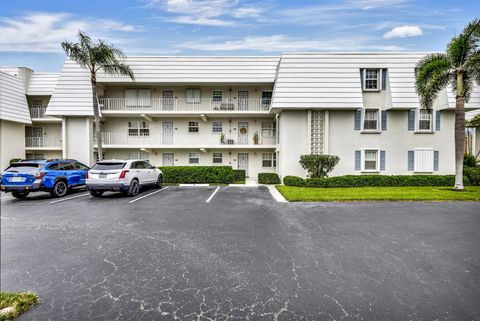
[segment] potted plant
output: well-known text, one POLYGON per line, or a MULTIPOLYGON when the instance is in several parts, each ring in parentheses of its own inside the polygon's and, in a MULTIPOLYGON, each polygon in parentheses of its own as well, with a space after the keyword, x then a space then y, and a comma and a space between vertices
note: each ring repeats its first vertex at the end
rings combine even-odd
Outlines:
POLYGON ((225 144, 225 134, 222 132, 220 136, 220 142, 221 144, 225 144))
POLYGON ((254 143, 255 145, 259 144, 259 136, 258 132, 255 132, 253 138, 254 143))

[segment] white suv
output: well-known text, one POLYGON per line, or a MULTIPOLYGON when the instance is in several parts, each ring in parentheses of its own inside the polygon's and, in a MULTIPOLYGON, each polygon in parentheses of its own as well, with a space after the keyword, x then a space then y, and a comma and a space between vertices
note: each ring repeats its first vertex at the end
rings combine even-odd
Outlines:
POLYGON ((143 160, 104 160, 97 163, 89 170, 86 181, 86 185, 92 196, 97 197, 101 197, 105 191, 119 191, 124 193, 128 196, 134 196, 138 195, 141 186, 148 185, 155 185, 160 188, 162 187, 163 177, 162 171, 143 160))

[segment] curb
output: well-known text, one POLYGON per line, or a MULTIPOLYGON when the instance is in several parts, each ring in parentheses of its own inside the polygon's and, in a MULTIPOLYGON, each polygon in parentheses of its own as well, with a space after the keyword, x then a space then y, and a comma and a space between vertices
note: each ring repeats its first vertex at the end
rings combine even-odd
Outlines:
POLYGON ((288 202, 283 196, 276 188, 274 185, 266 185, 270 193, 275 200, 280 203, 284 203, 288 202))

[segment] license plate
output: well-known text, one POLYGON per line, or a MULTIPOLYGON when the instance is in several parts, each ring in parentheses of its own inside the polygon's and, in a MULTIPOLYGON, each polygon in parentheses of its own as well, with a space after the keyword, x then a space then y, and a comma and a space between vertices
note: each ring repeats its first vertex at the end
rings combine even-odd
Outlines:
POLYGON ((99 178, 105 178, 108 176, 105 174, 99 174, 99 178))
POLYGON ((13 177, 9 180, 12 182, 23 182, 24 180, 24 178, 22 177, 13 177))

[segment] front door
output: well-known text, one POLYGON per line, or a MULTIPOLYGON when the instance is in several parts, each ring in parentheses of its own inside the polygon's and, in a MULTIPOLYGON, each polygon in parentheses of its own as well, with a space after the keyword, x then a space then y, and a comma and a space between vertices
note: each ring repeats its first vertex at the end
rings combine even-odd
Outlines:
POLYGON ((173 110, 174 108, 174 102, 173 91, 163 91, 162 96, 162 104, 163 110, 173 110))
POLYGON ((248 153, 238 153, 238 169, 246 170, 245 171, 247 178, 248 176, 248 153))
POLYGON ((248 102, 249 92, 247 91, 238 91, 238 110, 248 110, 248 102))
POLYGON ((239 122, 238 125, 238 144, 248 144, 248 122, 239 122))
POLYGON ((163 163, 162 161, 163 166, 174 166, 174 154, 172 153, 164 153, 163 156, 163 163))
POLYGON ((163 141, 162 139, 163 144, 168 144, 166 145, 173 144, 173 122, 163 122, 162 127, 163 125, 163 141))
POLYGON ((43 147, 43 128, 41 127, 33 127, 32 130, 32 147, 43 147))

